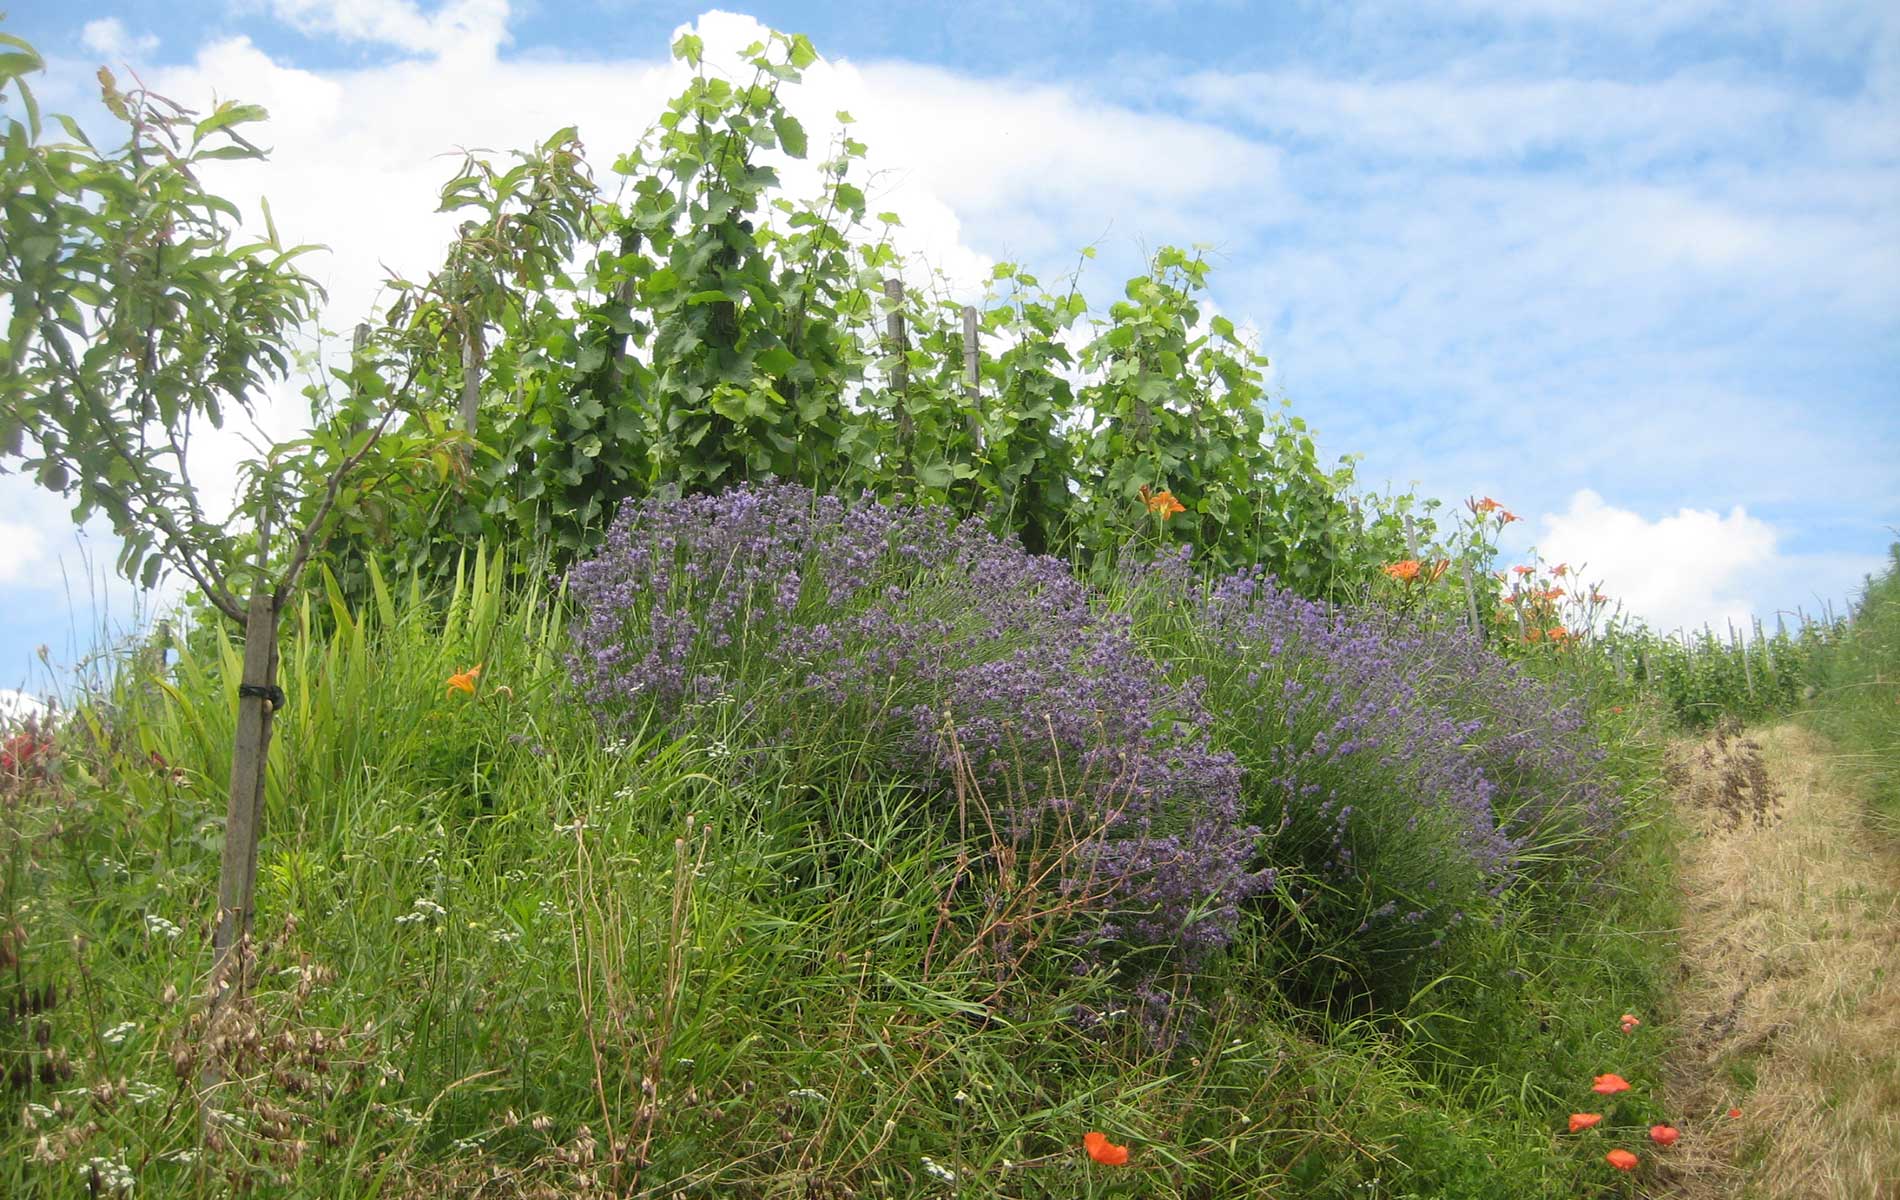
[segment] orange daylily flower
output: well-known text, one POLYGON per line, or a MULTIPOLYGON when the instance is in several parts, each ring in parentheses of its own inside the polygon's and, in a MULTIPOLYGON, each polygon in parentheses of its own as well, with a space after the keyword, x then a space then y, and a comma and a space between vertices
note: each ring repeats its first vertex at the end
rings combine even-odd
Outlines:
POLYGON ((1486 514, 1500 509, 1502 505, 1494 499, 1489 497, 1485 497, 1472 503, 1472 508, 1475 513, 1486 514))
POLYGON ((1561 642, 1565 640, 1569 637, 1569 631, 1563 627, 1559 626, 1550 628, 1547 632, 1548 641, 1557 642, 1561 642))
POLYGON ((1569 1118, 1569 1131, 1574 1133, 1593 1128, 1603 1119, 1600 1113, 1572 1113, 1569 1118))
POLYGON ((1099 1163, 1112 1166, 1126 1165, 1129 1160, 1129 1151, 1127 1146, 1114 1144, 1103 1134, 1097 1131, 1090 1131, 1084 1135, 1083 1141, 1084 1147, 1090 1158, 1099 1163))
POLYGON ((1520 576, 1527 576, 1533 573, 1534 568, 1528 565, 1517 565, 1511 569, 1520 576))
POLYGON ((453 674, 446 680, 445 691, 451 691, 460 690, 472 696, 476 691, 476 681, 480 674, 483 665, 479 663, 465 671, 453 674))
POLYGON ((1525 632, 1524 637, 1524 641, 1529 642, 1535 642, 1541 640, 1542 636, 1542 630, 1532 625, 1525 632))
POLYGON ((1507 510, 1503 511, 1501 519, 1504 524, 1512 523, 1521 520, 1516 515, 1507 510))
POLYGON ((1142 485, 1139 490, 1140 498, 1149 511, 1165 519, 1174 514, 1185 512, 1185 508, 1170 491, 1152 492, 1147 485, 1142 485))
POLYGON ((1568 571, 1568 567, 1567 563, 1560 563, 1552 571, 1553 576, 1560 578, 1565 576, 1568 571))
POLYGON ((1381 568, 1384 573, 1393 578, 1409 584, 1418 578, 1422 566, 1416 559, 1407 559, 1388 564, 1381 568))
POLYGON ((1673 1146, 1680 1138, 1680 1131, 1672 1126, 1661 1124, 1650 1127, 1649 1135, 1652 1141, 1656 1144, 1663 1147, 1673 1146))
POLYGON ((1592 1090, 1600 1094, 1610 1095, 1619 1093, 1629 1090, 1631 1086, 1627 1080, 1614 1073, 1606 1073, 1595 1077, 1592 1090))
POLYGON ((1620 1148, 1609 1151, 1605 1156, 1605 1161, 1611 1166, 1620 1171, 1633 1171, 1639 1163, 1638 1155, 1620 1148))

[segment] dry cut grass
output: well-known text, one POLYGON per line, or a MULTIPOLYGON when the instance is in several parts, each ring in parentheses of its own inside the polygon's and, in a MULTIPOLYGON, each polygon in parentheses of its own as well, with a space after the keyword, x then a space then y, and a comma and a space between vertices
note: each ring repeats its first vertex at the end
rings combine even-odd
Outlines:
POLYGON ((1672 1194, 1685 1197, 1820 1198, 1854 1200, 1900 1197, 1900 847, 1867 827, 1863 803, 1828 765, 1828 744, 1806 730, 1788 724, 1746 737, 1731 728, 1674 749, 1671 765, 1683 820, 1691 832, 1681 863, 1684 920, 1679 1008, 1685 1038, 1670 1081, 1670 1105, 1686 1132, 1671 1158, 1677 1167, 1672 1194))

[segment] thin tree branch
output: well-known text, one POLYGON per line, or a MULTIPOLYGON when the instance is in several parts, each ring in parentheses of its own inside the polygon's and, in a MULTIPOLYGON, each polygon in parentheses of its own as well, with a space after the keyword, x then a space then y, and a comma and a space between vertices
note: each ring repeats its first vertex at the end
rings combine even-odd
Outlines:
MULTIPOLYGON (((326 482, 323 498, 316 512, 300 531, 293 556, 272 594, 272 607, 281 607, 308 560, 317 532, 323 525, 336 502, 342 482, 380 440, 400 408, 392 403, 385 410, 382 417, 370 431, 364 446, 333 469, 326 482)), ((413 383, 416 370, 413 363, 408 378, 404 383, 403 392, 413 383)))
MULTIPOLYGON (((170 511, 139 487, 133 497, 144 511, 144 515, 159 527, 180 569, 193 579, 213 606, 234 622, 243 623, 244 610, 221 582, 212 579, 211 562, 198 563, 198 554, 170 511)), ((125 446, 118 427, 109 418, 108 410, 73 360, 69 349, 60 338, 43 338, 44 342, 52 347, 80 394, 91 409, 106 443, 130 468, 136 481, 142 474, 141 461, 125 446)), ((195 523, 203 523, 194 498, 188 497, 195 523)))

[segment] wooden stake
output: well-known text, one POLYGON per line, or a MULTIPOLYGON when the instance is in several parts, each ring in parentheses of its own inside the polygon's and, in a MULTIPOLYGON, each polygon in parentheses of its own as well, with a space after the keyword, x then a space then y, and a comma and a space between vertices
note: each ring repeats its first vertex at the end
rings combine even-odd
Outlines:
POLYGON ((473 456, 472 440, 475 436, 480 395, 480 375, 479 370, 482 354, 482 337, 480 326, 471 326, 464 339, 462 350, 462 391, 460 415, 463 430, 472 441, 464 450, 464 462, 472 462, 473 456))
MULTIPOLYGON (((360 368, 363 354, 370 332, 370 326, 366 323, 358 323, 353 333, 350 365, 352 373, 360 368)), ((367 418, 361 412, 353 413, 348 431, 350 443, 367 428, 367 418)))
POLYGON ((914 424, 907 404, 908 369, 903 308, 904 287, 900 279, 891 278, 884 281, 884 293, 891 303, 886 322, 887 341, 891 358, 890 383, 893 393, 899 440, 906 462, 914 436, 914 424))
MULTIPOLYGON (((225 997, 240 994, 244 984, 239 948, 252 930, 257 859, 266 789, 268 754, 272 730, 277 660, 277 610, 270 585, 261 579, 253 588, 247 612, 243 663, 228 800, 214 943, 211 1001, 214 1013, 225 997)), ((267 511, 258 528, 260 570, 267 560, 271 526, 267 511)))
POLYGON ((967 425, 976 447, 980 452, 983 440, 982 425, 979 417, 981 377, 980 368, 978 312, 973 305, 965 305, 961 311, 963 334, 963 362, 965 382, 965 399, 968 406, 967 425))

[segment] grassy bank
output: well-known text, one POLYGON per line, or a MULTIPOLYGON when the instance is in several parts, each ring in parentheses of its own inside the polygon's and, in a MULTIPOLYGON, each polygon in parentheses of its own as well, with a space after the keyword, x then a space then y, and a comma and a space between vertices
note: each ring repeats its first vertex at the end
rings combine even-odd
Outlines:
POLYGON ((1892 549, 1894 560, 1883 574, 1870 580, 1854 607, 1850 635, 1829 655, 1826 685, 1805 718, 1813 728, 1828 738, 1835 750, 1834 766, 1866 800, 1872 821, 1891 837, 1900 837, 1900 544, 1892 549))
MULTIPOLYGON (((444 603, 383 592, 360 612, 318 597, 304 603, 284 644, 286 706, 272 760, 252 992, 213 1029, 202 1004, 239 656, 219 635, 179 643, 165 673, 126 669, 5 784, 5 1059, 10 1102, 0 1133, 0 1191, 29 1198, 94 1193, 303 1195, 1174 1196, 1559 1196, 1624 1194, 1631 1181, 1602 1160, 1661 1119, 1658 1003, 1669 958, 1671 836, 1659 815, 1659 742, 1638 711, 1612 715, 1593 774, 1619 797, 1618 828, 1600 848, 1546 838, 1440 943, 1387 963, 1395 943, 1339 923, 1381 892, 1303 862, 1297 843, 1262 834, 1277 880, 1235 908, 1218 949, 1187 954, 1101 932, 1067 873, 1096 842, 1011 827, 1011 786, 933 773, 855 691, 837 706, 763 691, 773 660, 740 638, 724 663, 731 689, 630 706, 605 724, 570 669, 572 600, 507 593, 478 561, 444 603), (1092 1162, 1081 1145, 1091 1129, 1130 1149, 1125 1165, 1092 1162), (1591 1094, 1592 1077, 1614 1071, 1635 1085, 1617 1098, 1591 1094), (1604 1124, 1574 1136, 1565 1123, 1573 1111, 1602 1111, 1604 1124)), ((1088 599, 1154 657, 1157 681, 1206 673, 1190 630, 1129 594, 1088 599)), ((1403 765, 1388 762, 1353 786, 1404 790, 1403 765)), ((903 592, 942 617, 946 595, 909 576, 903 592)), ((1242 730, 1211 720, 1216 746, 1237 745, 1242 730)), ((1368 858, 1386 831, 1351 827, 1368 858)), ((1072 761, 1021 756, 1052 778, 1072 761)))

